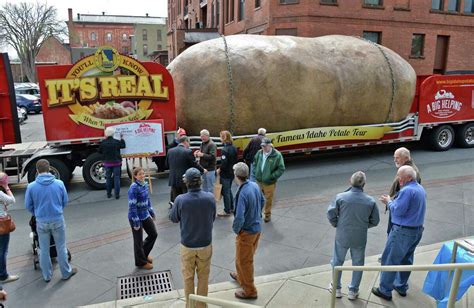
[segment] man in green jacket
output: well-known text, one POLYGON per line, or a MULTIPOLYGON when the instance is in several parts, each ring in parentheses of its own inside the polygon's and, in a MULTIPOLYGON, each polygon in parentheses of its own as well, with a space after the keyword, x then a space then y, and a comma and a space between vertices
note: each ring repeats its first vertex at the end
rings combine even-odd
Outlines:
POLYGON ((257 152, 253 162, 253 172, 256 180, 266 199, 264 208, 265 222, 269 222, 271 219, 271 211, 273 199, 273 195, 276 187, 276 183, 285 170, 284 161, 282 155, 278 150, 274 149, 271 140, 268 138, 263 138, 261 145, 262 149, 257 152))

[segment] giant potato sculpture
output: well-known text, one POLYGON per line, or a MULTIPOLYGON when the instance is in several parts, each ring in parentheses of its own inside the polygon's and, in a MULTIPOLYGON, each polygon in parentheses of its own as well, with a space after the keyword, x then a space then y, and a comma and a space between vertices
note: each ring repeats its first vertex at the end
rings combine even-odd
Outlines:
POLYGON ((215 137, 220 130, 230 129, 233 121, 233 135, 255 134, 258 127, 265 127, 270 133, 313 127, 359 125, 399 121, 408 115, 415 91, 416 75, 411 65, 391 50, 356 37, 333 35, 313 38, 283 36, 235 35, 226 37, 228 49, 227 53, 232 72, 235 102, 232 113, 229 96, 230 89, 224 40, 220 38, 203 42, 189 48, 177 57, 168 67, 174 80, 178 124, 186 129, 189 135, 198 135, 201 129, 207 128, 215 137))

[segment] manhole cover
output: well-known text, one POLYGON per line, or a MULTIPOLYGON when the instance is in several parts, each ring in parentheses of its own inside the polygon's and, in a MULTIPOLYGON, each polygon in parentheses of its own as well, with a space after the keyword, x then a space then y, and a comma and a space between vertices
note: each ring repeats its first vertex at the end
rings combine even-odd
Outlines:
POLYGON ((126 299, 135 297, 139 297, 172 291, 173 287, 172 279, 170 270, 150 273, 133 275, 118 277, 117 294, 117 299, 126 299))

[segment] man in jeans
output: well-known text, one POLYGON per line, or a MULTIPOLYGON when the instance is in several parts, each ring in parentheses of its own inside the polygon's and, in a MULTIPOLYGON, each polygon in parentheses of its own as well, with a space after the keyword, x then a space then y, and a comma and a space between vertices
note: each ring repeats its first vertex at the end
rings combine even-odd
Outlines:
POLYGON ((65 231, 65 223, 63 215, 63 209, 67 205, 68 199, 67 192, 62 181, 55 179, 54 175, 49 173, 50 166, 48 161, 44 159, 40 159, 36 164, 38 175, 35 181, 29 184, 26 191, 25 200, 25 206, 28 211, 36 217, 37 229, 39 239, 40 249, 39 259, 44 281, 49 282, 53 275, 50 254, 50 243, 51 235, 53 236, 56 248, 58 261, 63 280, 67 280, 77 273, 77 268, 72 268, 68 262, 65 231))
MULTIPOLYGON (((363 192, 366 181, 366 177, 363 172, 359 171, 353 174, 350 179, 351 187, 343 193, 338 194, 327 210, 327 217, 332 226, 336 228, 336 237, 334 247, 334 255, 331 262, 333 267, 343 265, 348 250, 350 250, 353 266, 360 266, 364 265, 365 257, 365 250, 367 239, 367 234, 368 228, 377 226, 379 222, 379 212, 375 200, 370 196, 363 192)), ((357 299, 359 292, 359 287, 362 276, 362 271, 354 271, 352 277, 352 281, 349 287, 348 299, 353 300, 357 299)), ((336 297, 341 299, 341 273, 339 272, 336 291, 336 297)), ((328 289, 332 292, 332 283, 328 289)))
MULTIPOLYGON (((181 261, 182 271, 186 301, 188 303, 189 294, 194 294, 194 279, 196 271, 198 280, 197 291, 197 295, 207 296, 208 292, 208 281, 209 277, 212 253, 212 231, 216 213, 216 206, 214 196, 207 192, 201 190, 201 172, 195 168, 189 168, 185 173, 183 177, 184 182, 187 186, 187 192, 176 197, 175 202, 170 211, 169 217, 172 222, 180 223, 181 235, 181 261)), ((202 303, 198 303, 196 307, 207 307, 202 303)))
POLYGON ((202 179, 203 180, 202 187, 203 191, 214 193, 215 174, 216 164, 216 154, 217 148, 214 142, 211 140, 209 131, 205 129, 200 131, 200 135, 202 142, 199 149, 194 154, 197 159, 199 159, 199 164, 208 172, 203 174, 202 179))
POLYGON ((257 299, 257 290, 254 281, 254 270, 253 261, 262 229, 262 209, 265 202, 264 196, 256 183, 248 180, 249 174, 249 167, 244 163, 241 162, 234 165, 235 180, 239 186, 235 199, 235 215, 232 228, 236 235, 236 272, 230 273, 230 276, 239 283, 242 289, 235 291, 235 297, 242 299, 257 299))
MULTIPOLYGON (((378 199, 388 207, 391 213, 391 218, 392 228, 389 234, 385 248, 382 255, 381 265, 412 265, 414 261, 414 252, 422 237, 424 227, 423 227, 426 210, 426 193, 424 189, 417 181, 417 173, 413 167, 404 165, 398 169, 397 176, 401 189, 394 200, 389 195, 383 195, 378 199)), ((408 280, 411 272, 382 272, 380 275, 380 285, 372 289, 373 294, 386 300, 392 300, 392 290, 395 290, 400 296, 406 297, 408 288, 408 280)))
POLYGON ((106 174, 106 186, 107 198, 111 198, 112 194, 112 185, 114 188, 114 194, 116 199, 119 199, 120 195, 120 185, 121 171, 122 159, 121 155, 120 150, 126 147, 124 139, 118 140, 114 139, 115 129, 114 127, 107 127, 105 130, 106 139, 103 140, 100 145, 98 151, 103 157, 103 164, 105 168, 106 174))

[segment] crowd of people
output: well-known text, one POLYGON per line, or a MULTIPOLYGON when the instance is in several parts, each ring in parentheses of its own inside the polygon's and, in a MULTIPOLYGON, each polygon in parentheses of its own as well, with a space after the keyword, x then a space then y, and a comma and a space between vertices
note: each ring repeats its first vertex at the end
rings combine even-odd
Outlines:
MULTIPOLYGON (((273 198, 278 180, 286 170, 281 152, 275 149, 264 128, 260 128, 257 135, 249 142, 243 153, 244 162, 238 162, 237 151, 230 131, 221 131, 220 165, 217 165, 217 147, 210 137, 209 130, 203 129, 200 133, 202 144, 193 154, 184 128, 179 130, 175 141, 167 150, 166 165, 169 170, 170 199, 169 218, 173 223, 179 223, 181 235, 181 266, 186 299, 195 292, 195 277, 197 274, 197 294, 207 296, 209 276, 213 252, 212 241, 213 224, 217 216, 223 218, 233 215, 232 231, 236 234, 235 251, 235 271, 228 274, 242 287, 234 293, 239 299, 256 299, 258 294, 254 281, 254 258, 261 235, 262 225, 271 221, 273 198), (217 212, 215 189, 216 181, 222 184, 223 211, 217 212), (233 182, 239 187, 234 195, 232 189, 233 182)), ((426 208, 426 194, 421 184, 420 174, 411 157, 408 148, 398 148, 394 154, 394 161, 398 171, 388 194, 380 196, 378 200, 385 205, 390 214, 387 229, 387 243, 380 259, 381 265, 413 265, 414 251, 421 239, 426 208)), ((332 266, 342 265, 349 250, 353 265, 364 265, 368 229, 377 226, 380 220, 376 199, 365 193, 366 175, 361 171, 357 171, 350 177, 350 188, 337 195, 327 209, 327 217, 331 225, 336 228, 332 266)), ((41 159, 36 164, 38 175, 35 181, 28 185, 25 197, 25 207, 36 219, 40 247, 49 247, 52 237, 56 246, 57 256, 62 279, 68 280, 78 272, 69 264, 63 211, 68 202, 68 196, 64 183, 50 174, 49 161, 41 159)), ((150 255, 158 235, 155 224, 156 216, 151 201, 143 167, 134 167, 133 172, 133 182, 128 190, 128 218, 133 237, 135 266, 148 270, 153 269, 153 260, 150 255), (143 240, 143 230, 148 236, 143 240)), ((121 161, 120 150, 126 146, 125 141, 113 139, 116 130, 110 127, 105 130, 105 138, 98 150, 103 156, 107 177, 106 193, 108 198, 112 198, 112 188, 116 199, 120 198, 120 179, 121 161)), ((379 286, 372 289, 373 294, 386 300, 391 300, 393 289, 402 296, 407 296, 409 272, 381 272, 379 286)), ((6 266, 9 237, 8 233, 0 236, 0 283, 15 281, 20 277, 8 273, 6 266)), ((7 175, 0 172, 0 217, 8 216, 7 207, 16 201, 9 187, 7 175)), ((50 282, 53 274, 49 249, 40 249, 39 262, 44 282, 50 282)), ((358 298, 362 272, 353 272, 348 294, 350 301, 358 298)), ((341 274, 336 285, 336 298, 342 298, 341 274)), ((0 297, 6 298, 6 293, 0 285, 0 297)), ((332 292, 332 282, 329 288, 332 292)))

